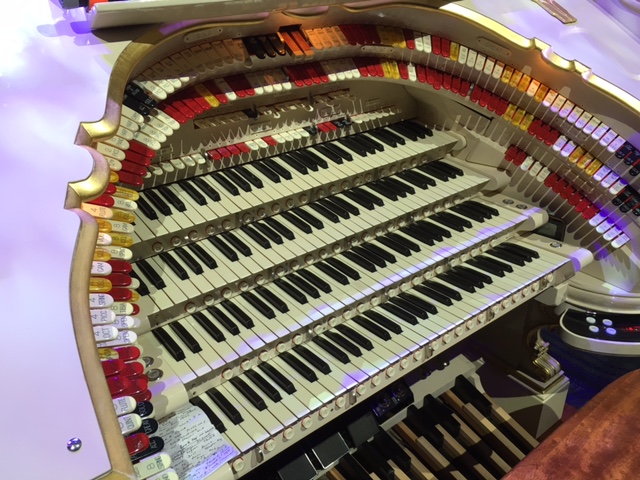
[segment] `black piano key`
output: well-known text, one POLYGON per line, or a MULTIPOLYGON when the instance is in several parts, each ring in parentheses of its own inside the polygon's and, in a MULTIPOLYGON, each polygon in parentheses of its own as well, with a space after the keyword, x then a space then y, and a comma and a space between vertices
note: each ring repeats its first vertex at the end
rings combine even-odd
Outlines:
POLYGON ((157 256, 164 261, 167 265, 181 280, 186 280, 190 277, 184 268, 171 256, 171 254, 167 252, 162 252, 157 256))
POLYGON ((220 418, 218 417, 200 397, 194 397, 188 401, 193 405, 201 409, 205 414, 208 418, 210 422, 218 432, 223 433, 227 430, 220 418))
POLYGON ((323 360, 317 355, 313 352, 307 348, 303 346, 294 346, 293 351, 299 355, 310 364, 317 369, 322 373, 327 374, 331 373, 331 369, 328 363, 323 360))
POLYGON ((373 146, 364 140, 358 135, 353 135, 342 139, 346 141, 346 144, 350 144, 354 146, 352 148, 355 152, 355 147, 358 147, 365 151, 368 154, 375 154, 376 150, 373 146))
POLYGON ((291 180, 293 177, 291 173, 283 166, 279 163, 271 159, 264 159, 263 162, 271 169, 281 177, 287 180, 291 180))
POLYGON ((384 145, 369 135, 365 133, 361 133, 353 137, 357 140, 369 146, 375 150, 373 151, 384 152, 384 145))
POLYGON ((510 242, 505 242, 501 244, 501 245, 506 248, 511 248, 512 250, 521 252, 524 255, 528 255, 534 258, 540 258, 539 254, 536 250, 530 249, 518 244, 514 244, 510 242))
POLYGON ((190 253, 184 248, 179 248, 174 250, 174 251, 179 258, 191 269, 193 273, 198 274, 198 275, 203 273, 203 269, 201 265, 197 261, 196 259, 192 257, 190 253))
POLYGON ((414 134, 419 138, 422 139, 426 138, 427 135, 424 129, 420 128, 414 124, 407 121, 403 121, 398 124, 401 130, 402 129, 407 132, 410 132, 414 134))
POLYGON ((478 278, 482 282, 487 284, 491 284, 494 282, 490 276, 478 271, 477 270, 462 266, 458 266, 453 269, 455 270, 471 276, 478 278))
POLYGON ((285 377, 285 376, 269 363, 262 363, 257 366, 268 376, 284 391, 289 394, 295 393, 296 389, 293 383, 285 377))
POLYGON ((339 156, 344 160, 348 161, 352 161, 353 157, 350 153, 334 143, 326 143, 322 145, 324 146, 335 154, 339 156))
POLYGON ((392 148, 397 148, 398 142, 380 130, 373 130, 366 133, 375 138, 392 148))
POLYGON ((208 241, 229 260, 232 262, 238 261, 239 258, 237 253, 225 243, 222 239, 217 236, 211 236, 213 237, 208 237, 208 241))
POLYGON ((205 264, 208 268, 213 269, 217 268, 217 264, 214 258, 201 246, 197 244, 188 244, 187 247, 205 264))
POLYGON ((285 302, 283 301, 267 288, 261 286, 257 286, 254 291, 276 308, 279 312, 283 313, 287 313, 289 310, 289 308, 285 302))
POLYGON ((161 195, 177 210, 181 212, 186 211, 186 207, 181 199, 167 186, 160 186, 155 189, 161 195))
POLYGON ((340 197, 336 196, 332 196, 325 199, 325 200, 334 204, 348 212, 350 214, 356 216, 360 215, 359 209, 356 206, 340 197))
POLYGON ((453 219, 448 216, 439 214, 435 214, 429 217, 431 221, 439 223, 448 227, 458 232, 464 232, 465 228, 461 223, 453 219))
POLYGON ((380 206, 384 206, 384 200, 380 196, 376 195, 371 191, 360 187, 356 187, 351 190, 353 192, 357 195, 361 195, 364 198, 369 200, 375 205, 380 206))
POLYGON ((366 157, 367 153, 366 149, 351 139, 342 138, 337 140, 338 143, 362 157, 366 157))
POLYGON ((416 291, 444 305, 449 306, 453 305, 451 298, 440 291, 424 284, 414 287, 416 291))
POLYGON ((207 311, 232 335, 238 335, 240 332, 239 328, 226 314, 216 307, 207 307, 207 311))
POLYGON ((187 346, 192 353, 197 353, 203 350, 197 341, 186 329, 183 325, 176 321, 171 323, 170 326, 174 332, 187 346))
POLYGON ((419 228, 414 224, 406 226, 400 228, 400 231, 406 235, 414 239, 431 246, 435 245, 435 240, 433 236, 423 230, 419 228))
POLYGON ((348 364, 350 361, 349 356, 340 349, 327 340, 327 339, 320 336, 312 337, 312 342, 319 346, 318 347, 322 349, 339 361, 344 364, 348 364))
POLYGON ((279 357, 290 366, 298 373, 304 378, 310 382, 315 382, 318 378, 314 371, 312 370, 296 357, 288 352, 283 352, 279 357))
POLYGON ((416 167, 421 171, 444 182, 448 182, 451 176, 446 173, 430 164, 424 164, 416 167))
POLYGON ((362 257, 351 251, 347 251, 342 254, 345 258, 350 260, 365 270, 373 273, 377 271, 376 267, 374 263, 362 257))
POLYGON ((268 239, 266 238, 254 228, 256 226, 254 225, 250 226, 244 226, 240 228, 244 232, 253 240, 264 249, 268 249, 272 247, 268 239))
POLYGON ((248 370, 245 374, 249 380, 257 386, 268 398, 274 402, 279 402, 282 398, 280 392, 276 389, 263 377, 255 370, 248 370))
POLYGON ((372 477, 369 474, 356 460, 351 454, 347 454, 341 458, 336 468, 341 475, 346 479, 351 480, 371 480, 372 477))
POLYGON ((351 250, 352 252, 376 265, 376 267, 383 268, 387 266, 386 260, 376 252, 367 248, 365 248, 366 244, 354 247, 351 250))
POLYGON ((382 183, 374 181, 367 184, 366 186, 371 189, 388 199, 392 201, 398 201, 398 193, 392 190, 386 186, 382 183))
POLYGON ((343 285, 347 285, 350 283, 348 277, 335 268, 322 262, 313 265, 315 267, 334 280, 343 285))
POLYGON ((368 198, 360 194, 354 189, 352 190, 348 190, 341 193, 354 202, 360 205, 368 210, 372 210, 375 208, 373 202, 368 198))
POLYGON ((295 170, 299 173, 303 175, 307 175, 308 171, 307 166, 302 163, 292 156, 287 154, 281 154, 277 157, 283 161, 289 166, 295 170))
POLYGON ((433 235, 438 237, 438 241, 440 241, 444 238, 451 238, 452 236, 451 232, 445 228, 441 226, 431 222, 427 221, 419 221, 416 225, 420 228, 428 232, 433 235))
POLYGON ((239 191, 237 187, 224 176, 218 172, 210 173, 210 177, 216 182, 225 190, 229 193, 234 196, 239 196, 239 191))
POLYGON ((423 319, 427 319, 428 317, 427 311, 415 304, 397 296, 389 298, 389 302, 405 310, 419 318, 423 319))
POLYGON ((347 210, 340 207, 335 203, 325 198, 326 199, 321 199, 316 202, 326 209, 334 214, 339 217, 337 221, 339 222, 339 218, 346 219, 350 219, 350 214, 347 210))
POLYGON ((251 292, 246 292, 241 294, 242 298, 243 298, 257 310, 268 319, 272 319, 276 317, 276 315, 273 309, 251 292))
POLYGON ((491 250, 497 250, 502 252, 506 252, 514 256, 518 257, 522 259, 526 262, 531 262, 534 258, 527 253, 510 247, 503 244, 499 244, 491 250))
POLYGON ((333 223, 339 223, 339 217, 334 212, 327 208, 323 205, 317 202, 309 203, 308 207, 312 209, 333 223))
POLYGON ((250 183, 246 180, 234 170, 227 169, 218 173, 225 176, 226 176, 229 181, 236 185, 245 192, 249 192, 253 190, 252 189, 250 183))
POLYGON ((421 250, 420 246, 414 242, 407 239, 400 235, 394 233, 386 234, 386 238, 390 239, 404 246, 413 252, 420 252, 421 250))
POLYGON ((301 304, 305 304, 309 302, 308 301, 305 295, 292 285, 288 282, 282 279, 275 279, 274 284, 297 302, 301 304))
POLYGON ((346 325, 343 324, 336 326, 336 330, 337 330, 351 340, 361 347, 369 351, 373 349, 373 345, 371 341, 356 331, 346 325))
POLYGON ((315 163, 320 168, 325 169, 329 168, 328 162, 322 158, 309 149, 298 150, 299 154, 304 156, 315 163))
POLYGON ((344 349, 349 353, 357 357, 362 356, 362 352, 359 347, 341 335, 337 333, 333 332, 326 332, 325 336, 344 349))
POLYGON ((431 314, 437 314, 438 312, 436 307, 430 303, 410 293, 404 292, 397 296, 403 299, 415 304, 426 311, 431 314))
POLYGON ((513 267, 510 265, 493 258, 483 255, 475 258, 480 259, 497 267, 506 272, 511 273, 513 272, 513 267))
POLYGON ((201 312, 197 312, 192 314, 192 316, 199 325, 217 342, 222 342, 226 340, 224 333, 208 318, 201 312))
POLYGON ((320 298, 320 293, 317 288, 316 288, 311 284, 302 278, 293 273, 286 277, 288 280, 305 293, 313 298, 320 298))
POLYGON ((454 177, 459 176, 464 176, 464 171, 461 169, 449 163, 442 161, 435 161, 437 162, 433 162, 433 164, 442 169, 446 171, 451 173, 454 177))
POLYGON ((482 257, 477 257, 468 261, 468 264, 473 266, 478 269, 500 277, 504 277, 505 275, 504 271, 500 268, 488 262, 482 257))
POLYGON ((333 268, 338 270, 345 275, 354 280, 358 280, 361 278, 359 272, 336 258, 328 258, 323 262, 328 264, 333 268))
POLYGON ((273 183, 281 183, 280 176, 266 164, 262 162, 255 162, 251 164, 273 183))
POLYGON ((230 232, 220 233, 221 237, 243 255, 246 256, 251 256, 252 252, 249 246, 235 235, 230 232))
POLYGON ((491 219, 494 215, 487 209, 483 208, 482 204, 475 202, 470 201, 466 201, 462 203, 455 206, 460 207, 465 210, 474 212, 476 215, 480 215, 485 220, 491 219))
POLYGON ((230 300, 224 300, 219 304, 222 306, 243 326, 248 329, 254 328, 255 325, 253 321, 244 311, 230 300))
POLYGON ((312 234, 312 228, 305 222, 300 218, 298 216, 294 215, 290 212, 283 212, 280 216, 287 221, 302 231, 307 234, 312 234))
POLYGON ((259 411, 266 410, 267 406, 263 399, 259 395, 259 394, 242 379, 238 377, 234 377, 230 379, 230 382, 242 395, 245 398, 259 411))
POLYGON ((402 172, 398 173, 397 175, 404 180, 424 190, 430 188, 428 187, 436 186, 436 182, 432 178, 422 174, 416 170, 409 170, 402 172))
POLYGON ((406 144, 406 139, 392 131, 392 130, 384 128, 381 128, 374 131, 381 134, 397 143, 397 144, 404 145, 406 144))
POLYGON ((390 124, 385 127, 385 130, 390 130, 399 134, 413 141, 418 141, 418 135, 409 129, 399 124, 390 124))
POLYGON ((288 228, 279 221, 274 218, 267 218, 263 221, 281 235, 289 240, 294 240, 295 236, 294 232, 288 228))
POLYGON ((250 171, 242 166, 235 167, 235 171, 239 174, 247 181, 256 188, 260 189, 264 187, 263 182, 255 175, 250 171))
POLYGON ((157 220, 158 218, 156 211, 153 208, 141 195, 136 201, 137 206, 139 211, 143 213, 148 219, 153 220, 157 220))
POLYGON ((372 334, 381 339, 387 341, 391 339, 391 336, 387 330, 383 328, 373 321, 366 317, 361 315, 357 315, 359 316, 354 317, 353 321, 372 334))
POLYGON ((202 206, 207 205, 207 201, 204 195, 199 191, 191 184, 189 180, 184 180, 178 184, 197 204, 202 206))
POLYGON ((385 246, 394 251, 405 257, 411 256, 411 250, 405 246, 392 239, 386 236, 376 237, 375 241, 380 243, 385 246))
POLYGON ((422 124, 412 120, 408 120, 403 122, 403 124, 416 129, 423 131, 425 135, 429 137, 433 136, 433 130, 428 127, 422 124))
POLYGON ((333 290, 330 285, 315 274, 307 269, 298 270, 297 274, 306 280, 320 290, 325 293, 329 293, 333 290))
POLYGON ((270 240, 277 244, 283 244, 284 242, 282 237, 279 233, 269 226, 261 222, 258 222, 252 225, 252 227, 258 230, 261 234, 265 236, 270 240))
POLYGON ((140 269, 141 273, 147 278, 156 289, 163 289, 166 287, 165 283, 161 277, 152 267, 146 260, 143 259, 136 262, 136 266, 140 269))
MULTIPOLYGON (((308 170, 315 172, 319 171, 319 167, 316 163, 312 161, 307 157, 301 154, 300 151, 292 151, 287 154, 284 154, 296 160, 299 164, 304 166, 308 170)), ((282 154, 281 157, 282 159, 282 154)))
POLYGON ((297 208, 290 211, 292 213, 293 213, 309 224, 315 228, 319 229, 323 229, 324 225, 322 221, 306 210, 301 208, 297 208))
POLYGON ((458 269, 458 266, 445 273, 443 278, 454 279, 465 285, 472 286, 479 289, 484 288, 484 282, 478 276, 474 275, 468 273, 458 269))
POLYGON ((509 251, 502 249, 498 249, 494 247, 490 250, 487 253, 500 259, 514 264, 520 266, 526 266, 526 261, 522 256, 516 255, 509 251))
POLYGON ((237 425, 245 421, 240 413, 233 405, 224 395, 214 388, 209 389, 205 392, 209 397, 222 411, 231 421, 233 424, 237 425))
POLYGON ((387 184, 393 188, 397 188, 399 191, 403 192, 408 195, 415 195, 415 189, 409 184, 403 181, 402 181, 395 177, 387 177, 383 179, 382 178, 382 182, 387 184))
POLYGON ((157 340, 161 343, 173 358, 177 361, 183 361, 186 357, 184 351, 180 347, 171 337, 168 333, 163 330, 163 326, 152 330, 152 333, 157 340))
POLYGON ((392 320, 378 312, 373 311, 369 310, 371 311, 364 312, 363 315, 372 321, 376 323, 387 330, 395 334, 401 334, 403 331, 402 327, 392 320))
POLYGON ((392 314, 411 325, 417 325, 418 323, 416 316, 401 308, 394 304, 387 303, 380 305, 380 309, 387 311, 392 314))
POLYGON ((144 195, 163 215, 168 216, 172 215, 172 211, 170 207, 164 199, 160 197, 160 195, 154 190, 144 190, 144 195))
POLYGON ((462 204, 455 205, 451 207, 451 210, 463 216, 466 216, 480 223, 485 223, 485 215, 470 207, 465 205, 464 203, 460 203, 462 204))
POLYGON ((450 222, 455 223, 465 228, 472 228, 473 224, 468 220, 458 215, 447 212, 441 212, 434 215, 439 218, 447 218, 450 222))
POLYGON ((472 200, 468 200, 464 203, 468 204, 485 211, 489 214, 493 216, 497 216, 499 215, 499 211, 495 208, 477 201, 472 200))
POLYGON ((452 275, 448 275, 448 272, 438 276, 438 279, 444 283, 448 283, 449 284, 457 287, 469 293, 475 293, 476 290, 474 285, 469 282, 452 275))
POLYGON ((337 164, 341 164, 344 162, 343 161, 342 157, 331 150, 324 145, 316 145, 311 148, 313 148, 332 161, 337 164))
POLYGON ((137 279, 139 284, 136 290, 141 296, 146 296, 150 294, 148 287, 136 273, 135 271, 132 271, 128 274, 132 277, 131 278, 137 279))
POLYGON ((220 196, 218 192, 207 182, 203 179, 199 177, 192 178, 193 183, 208 196, 211 200, 215 202, 220 201, 220 196))

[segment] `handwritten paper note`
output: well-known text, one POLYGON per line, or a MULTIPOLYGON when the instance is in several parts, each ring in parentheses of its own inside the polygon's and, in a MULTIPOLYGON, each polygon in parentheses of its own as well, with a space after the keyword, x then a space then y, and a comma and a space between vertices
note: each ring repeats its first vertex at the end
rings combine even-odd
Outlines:
POLYGON ((178 474, 181 480, 202 480, 239 453, 236 448, 229 444, 213 426, 203 411, 197 407, 190 405, 179 410, 162 420, 159 425, 158 434, 165 442, 165 451, 171 456, 172 466, 178 474))

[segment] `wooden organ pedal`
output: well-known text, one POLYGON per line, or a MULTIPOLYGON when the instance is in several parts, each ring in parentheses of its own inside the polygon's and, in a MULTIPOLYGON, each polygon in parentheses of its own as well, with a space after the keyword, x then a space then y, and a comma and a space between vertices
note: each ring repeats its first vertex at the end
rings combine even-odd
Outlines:
MULTIPOLYGON (((496 342, 486 350, 499 357, 501 348, 515 355, 513 339, 499 329, 507 323, 524 335, 538 327, 532 304, 590 311, 585 291, 604 296, 605 289, 593 285, 606 281, 629 294, 619 311, 613 303, 603 310, 623 314, 637 302, 632 272, 614 280, 609 274, 617 262, 632 261, 640 196, 633 187, 640 153, 630 141, 638 123, 637 100, 575 63, 561 58, 542 42, 527 40, 485 16, 458 5, 362 3, 355 6, 317 4, 293 11, 280 6, 253 13, 229 4, 209 18, 154 27, 114 47, 106 113, 100 122, 82 124, 75 142, 92 152, 94 170, 87 180, 69 184, 66 206, 82 216, 71 279, 73 321, 82 362, 108 461, 107 478, 288 478, 500 478, 538 443, 467 380, 483 361, 456 356, 476 333, 486 329, 496 342), (376 419, 369 410, 396 403, 376 419)), ((109 5, 91 10, 95 26, 119 7, 109 5)), ((622 330, 619 321, 597 332, 611 346, 608 328, 622 330)), ((562 377, 560 369, 537 381, 542 385, 562 377)))

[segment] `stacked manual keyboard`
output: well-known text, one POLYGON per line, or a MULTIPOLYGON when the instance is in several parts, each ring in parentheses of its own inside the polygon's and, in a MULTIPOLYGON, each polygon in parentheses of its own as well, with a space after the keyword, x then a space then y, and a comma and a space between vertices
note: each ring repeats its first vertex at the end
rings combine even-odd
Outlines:
POLYGON ((191 403, 202 410, 228 443, 240 453, 225 466, 236 476, 244 475, 344 413, 509 310, 572 276, 582 263, 580 249, 553 248, 538 236, 525 234, 548 220, 541 209, 513 202, 500 194, 483 195, 489 179, 447 155, 456 141, 444 132, 435 132, 416 121, 405 121, 235 165, 221 166, 163 184, 154 183, 140 192, 132 276, 139 280, 139 306, 145 317, 137 338, 146 361, 158 419, 191 403))

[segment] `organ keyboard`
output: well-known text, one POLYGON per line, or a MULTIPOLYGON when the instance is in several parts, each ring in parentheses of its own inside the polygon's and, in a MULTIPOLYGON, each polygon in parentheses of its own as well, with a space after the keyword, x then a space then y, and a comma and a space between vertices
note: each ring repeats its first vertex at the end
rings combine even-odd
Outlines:
MULTIPOLYGON (((82 217, 71 277, 73 325, 91 400, 91 441, 82 442, 65 427, 67 446, 87 463, 68 477, 153 478, 202 478, 263 478, 305 446, 352 419, 402 382, 415 393, 425 385, 416 379, 443 359, 468 364, 455 354, 468 347, 467 339, 484 339, 487 356, 513 355, 515 341, 508 333, 516 324, 526 335, 544 321, 530 312, 532 300, 559 308, 592 308, 588 295, 607 295, 607 282, 627 294, 620 306, 607 298, 610 311, 622 311, 637 304, 636 270, 618 268, 634 261, 640 198, 634 187, 640 153, 633 144, 638 122, 637 100, 538 41, 529 41, 490 19, 460 5, 388 4, 328 5, 313 2, 295 9, 274 4, 260 13, 240 2, 194 21, 111 33, 108 80, 101 84, 108 106, 101 122, 82 123, 75 142, 90 151, 94 168, 88 179, 70 184, 65 205, 82 217), (187 435, 200 434, 202 448, 200 465, 187 464, 187 435)), ((452 478, 496 478, 521 458, 524 452, 487 457, 490 465, 467 464, 457 440, 447 439, 444 453, 418 440, 427 433, 423 397, 444 392, 453 380, 448 366, 412 406, 404 404, 405 423, 380 423, 395 433, 374 432, 358 446, 294 478, 364 478, 372 453, 383 446, 406 452, 393 474, 401 478, 433 478, 423 464, 452 478)), ((544 373, 518 362, 514 366, 546 388, 563 383, 560 369, 544 373)), ((445 400, 462 417, 461 400, 451 393, 428 401, 436 412, 445 400)), ((521 353, 539 367, 543 354, 521 353)), ((463 446, 478 443, 467 429, 463 446)))

